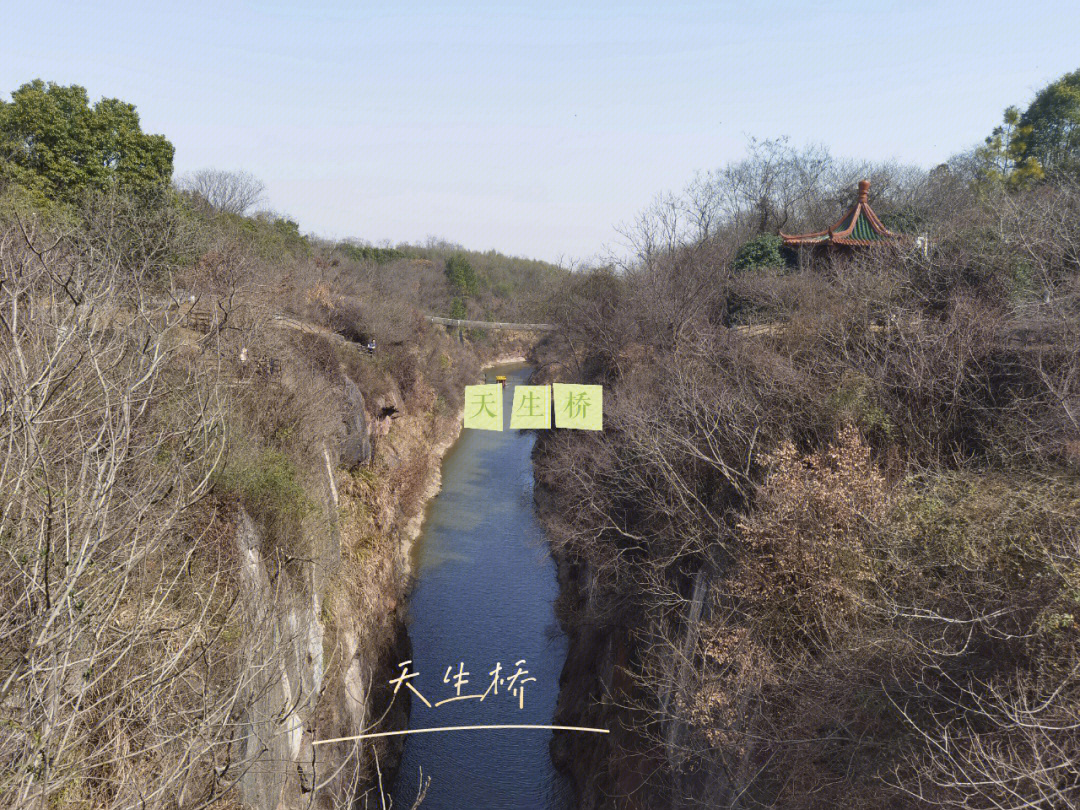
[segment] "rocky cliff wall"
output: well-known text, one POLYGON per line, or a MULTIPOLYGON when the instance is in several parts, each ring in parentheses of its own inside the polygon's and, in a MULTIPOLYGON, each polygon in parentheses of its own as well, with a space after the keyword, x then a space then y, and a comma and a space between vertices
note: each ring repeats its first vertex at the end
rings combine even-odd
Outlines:
POLYGON ((439 489, 441 459, 461 431, 460 413, 447 411, 421 379, 404 393, 394 384, 366 396, 356 381, 339 377, 334 400, 342 423, 320 449, 322 462, 304 484, 308 498, 315 506, 288 547, 308 550, 308 556, 284 555, 269 542, 269 530, 240 506, 235 517, 234 543, 250 633, 241 642, 247 666, 264 672, 238 721, 237 758, 255 761, 239 781, 239 801, 246 806, 279 810, 346 807, 366 795, 378 805, 379 780, 388 785, 400 753, 401 739, 323 744, 318 741, 405 726, 408 702, 392 698, 388 684, 398 662, 409 657, 404 621, 405 598, 410 582, 410 543, 420 531, 426 503, 439 489))

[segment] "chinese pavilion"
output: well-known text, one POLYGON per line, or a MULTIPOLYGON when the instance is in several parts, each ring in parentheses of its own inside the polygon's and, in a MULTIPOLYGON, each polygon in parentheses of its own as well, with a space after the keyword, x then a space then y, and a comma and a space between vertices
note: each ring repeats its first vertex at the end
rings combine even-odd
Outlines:
POLYGON ((804 253, 808 249, 812 255, 824 250, 829 255, 849 252, 855 248, 869 247, 897 240, 899 235, 888 230, 874 212, 868 203, 869 180, 861 180, 858 185, 858 197, 856 203, 834 224, 826 230, 802 234, 790 234, 780 233, 785 246, 798 249, 801 261, 804 253))

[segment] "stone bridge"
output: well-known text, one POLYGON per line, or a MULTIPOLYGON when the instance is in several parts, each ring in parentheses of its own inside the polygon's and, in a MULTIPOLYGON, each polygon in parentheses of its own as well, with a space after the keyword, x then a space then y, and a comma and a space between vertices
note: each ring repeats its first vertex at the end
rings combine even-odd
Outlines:
POLYGON ((556 331, 557 327, 551 324, 531 323, 492 322, 447 318, 435 316, 426 316, 430 322, 458 329, 469 328, 523 331, 556 331))

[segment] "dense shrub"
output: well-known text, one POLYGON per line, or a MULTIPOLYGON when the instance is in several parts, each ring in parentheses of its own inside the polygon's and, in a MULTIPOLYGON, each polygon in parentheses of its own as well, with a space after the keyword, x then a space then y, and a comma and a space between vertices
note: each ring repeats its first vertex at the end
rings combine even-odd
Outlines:
POLYGON ((738 272, 761 268, 781 268, 787 266, 789 262, 783 244, 783 240, 775 234, 762 234, 741 245, 736 253, 732 265, 733 269, 738 272))
POLYGON ((836 445, 803 456, 789 440, 761 460, 769 466, 768 478, 759 490, 756 510, 738 525, 740 567, 733 584, 733 591, 748 608, 761 616, 768 638, 780 644, 826 643, 845 631, 869 594, 869 586, 875 578, 871 543, 888 508, 888 488, 856 429, 848 427, 840 431, 836 445))
POLYGON ((314 507, 298 477, 297 469, 283 452, 270 448, 265 448, 252 459, 237 459, 224 467, 217 479, 220 486, 225 492, 235 492, 251 515, 266 524, 271 525, 302 520, 314 507))

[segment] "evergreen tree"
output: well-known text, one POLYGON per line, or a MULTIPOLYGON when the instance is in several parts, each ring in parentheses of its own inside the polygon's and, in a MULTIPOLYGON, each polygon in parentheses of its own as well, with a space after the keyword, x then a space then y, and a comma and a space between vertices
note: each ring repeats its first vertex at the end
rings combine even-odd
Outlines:
POLYGON ((475 272, 465 256, 459 254, 455 254, 446 259, 445 274, 453 292, 460 296, 471 296, 476 294, 478 287, 478 282, 475 272))
POLYGON ((784 254, 783 239, 777 235, 765 233, 758 236, 743 244, 736 253, 733 262, 733 269, 738 272, 759 268, 770 267, 785 267, 788 263, 784 254))
POLYGON ((1028 150, 1031 126, 1023 123, 1021 114, 1016 106, 1011 106, 1004 111, 1002 124, 995 128, 990 136, 986 138, 985 145, 976 151, 979 162, 979 177, 984 183, 1003 184, 1011 188, 1017 188, 1044 176, 1042 165, 1028 150))
POLYGON ((1023 136, 1027 154, 1037 160, 1046 173, 1080 173, 1080 69, 1062 77, 1039 92, 1020 120, 1020 125, 1026 130, 1023 136))
POLYGON ((91 107, 85 88, 76 85, 66 86, 35 80, 14 91, 10 102, 0 101, 0 178, 18 183, 53 199, 73 201, 88 191, 116 190, 138 194, 167 187, 172 175, 174 147, 164 136, 143 133, 134 106, 116 99, 102 99, 91 107))

